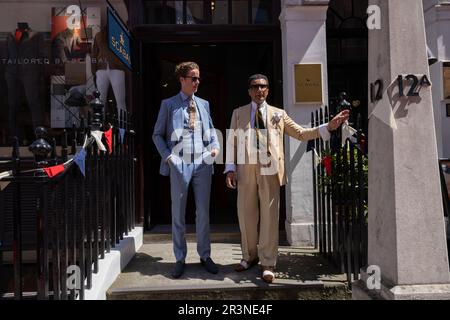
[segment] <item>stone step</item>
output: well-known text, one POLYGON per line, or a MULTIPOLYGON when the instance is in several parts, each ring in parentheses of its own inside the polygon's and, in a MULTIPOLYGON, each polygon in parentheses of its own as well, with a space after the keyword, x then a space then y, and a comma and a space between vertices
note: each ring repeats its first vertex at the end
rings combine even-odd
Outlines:
POLYGON ((244 272, 238 273, 234 271, 234 266, 241 260, 241 249, 239 243, 212 243, 211 257, 217 264, 219 268, 219 274, 210 274, 200 265, 195 242, 188 242, 188 254, 186 260, 187 265, 183 276, 178 279, 171 278, 171 272, 175 262, 172 250, 172 243, 164 241, 144 244, 107 292, 107 299, 114 300, 124 300, 128 299, 145 300, 170 299, 174 300, 191 299, 301 299, 350 299, 351 295, 347 288, 344 275, 336 270, 312 248, 304 248, 285 246, 280 246, 275 282, 269 285, 262 281, 260 267, 258 266, 244 272))
POLYGON ((324 284, 322 281, 315 281, 297 284, 290 283, 289 281, 277 280, 277 283, 260 285, 252 283, 247 283, 235 285, 208 285, 186 286, 178 285, 154 287, 136 288, 115 288, 107 291, 107 300, 265 300, 269 299, 278 300, 347 300, 351 299, 351 293, 343 282, 332 282, 324 284))

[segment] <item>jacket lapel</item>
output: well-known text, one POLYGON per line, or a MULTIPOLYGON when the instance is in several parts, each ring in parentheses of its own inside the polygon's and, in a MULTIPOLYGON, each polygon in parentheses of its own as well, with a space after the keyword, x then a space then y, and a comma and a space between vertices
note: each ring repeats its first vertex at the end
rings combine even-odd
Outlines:
POLYGON ((178 140, 180 139, 180 135, 182 128, 183 130, 184 123, 183 106, 182 108, 183 102, 180 94, 179 94, 173 98, 173 114, 172 121, 173 129, 175 130, 175 134, 178 140))
POLYGON ((194 96, 194 100, 196 103, 196 104, 200 117, 201 118, 197 120, 201 120, 202 124, 203 131, 206 132, 209 128, 209 115, 204 106, 202 102, 200 101, 194 96))
POLYGON ((239 127, 242 129, 246 130, 251 128, 251 104, 247 104, 249 105, 244 106, 239 116, 240 116, 239 123, 238 127, 239 127))

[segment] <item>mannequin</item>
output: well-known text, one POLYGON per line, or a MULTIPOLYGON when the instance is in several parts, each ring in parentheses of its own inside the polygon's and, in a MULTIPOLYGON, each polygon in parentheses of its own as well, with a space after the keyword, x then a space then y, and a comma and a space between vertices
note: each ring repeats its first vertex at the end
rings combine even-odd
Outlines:
POLYGON ((66 29, 57 34, 57 35, 53 41, 53 57, 63 63, 71 60, 77 58, 82 58, 83 54, 78 51, 81 41, 80 36, 73 30, 66 28, 66 29))
POLYGON ((100 99, 104 102, 106 102, 110 83, 112 87, 118 109, 126 110, 126 87, 125 78, 127 69, 118 58, 112 53, 108 47, 108 32, 106 27, 103 27, 95 36, 91 59, 92 59, 92 71, 95 75, 97 88, 101 94, 100 99))
POLYGON ((7 64, 5 70, 5 78, 8 89, 9 119, 10 130, 9 135, 21 138, 22 131, 17 122, 17 115, 19 111, 21 99, 19 88, 23 86, 27 102, 31 115, 33 130, 37 127, 44 125, 44 112, 40 97, 40 89, 43 72, 45 54, 44 51, 44 40, 42 34, 34 31, 29 27, 27 23, 18 23, 18 27, 15 32, 7 36, 7 64))

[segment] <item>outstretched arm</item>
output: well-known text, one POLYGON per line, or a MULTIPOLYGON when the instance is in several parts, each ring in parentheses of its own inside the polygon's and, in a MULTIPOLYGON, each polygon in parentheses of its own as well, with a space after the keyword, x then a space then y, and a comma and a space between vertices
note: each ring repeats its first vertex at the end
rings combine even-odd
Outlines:
POLYGON ((339 128, 342 123, 349 119, 349 110, 344 110, 332 119, 330 122, 314 128, 304 128, 299 125, 292 120, 285 112, 284 115, 284 123, 285 133, 294 138, 304 141, 312 140, 321 137, 325 140, 328 140, 330 137, 329 132, 333 131, 339 128))

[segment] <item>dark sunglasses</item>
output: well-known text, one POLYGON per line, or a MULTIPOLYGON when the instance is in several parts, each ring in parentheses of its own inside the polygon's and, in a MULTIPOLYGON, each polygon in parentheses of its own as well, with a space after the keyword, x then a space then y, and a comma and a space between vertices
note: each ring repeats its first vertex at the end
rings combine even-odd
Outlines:
POLYGON ((255 85, 250 85, 250 88, 256 90, 260 89, 262 90, 266 90, 268 87, 268 85, 264 84, 253 84, 255 85))
POLYGON ((192 80, 192 82, 196 82, 198 80, 199 81, 203 80, 199 77, 186 76, 183 78, 191 78, 192 80))

